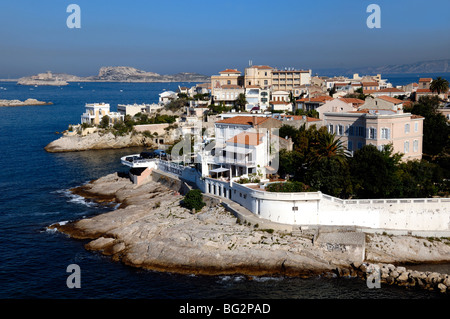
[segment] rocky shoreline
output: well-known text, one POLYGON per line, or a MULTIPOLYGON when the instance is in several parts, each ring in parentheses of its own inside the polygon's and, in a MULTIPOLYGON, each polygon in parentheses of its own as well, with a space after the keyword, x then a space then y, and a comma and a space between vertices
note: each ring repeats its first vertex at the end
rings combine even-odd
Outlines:
POLYGON ((363 263, 359 264, 352 264, 350 268, 336 268, 336 274, 341 277, 359 277, 367 281, 371 288, 381 288, 381 284, 394 285, 410 288, 416 288, 425 289, 431 291, 438 291, 442 293, 448 293, 450 290, 450 275, 435 272, 410 270, 403 266, 396 266, 392 264, 378 263, 363 263))
POLYGON ((134 185, 127 177, 111 174, 71 190, 76 194, 106 202, 120 203, 120 207, 113 211, 93 217, 66 223, 58 223, 48 226, 74 238, 91 240, 84 247, 89 250, 98 251, 128 265, 152 270, 191 274, 217 275, 230 274, 259 275, 308 276, 320 274, 368 278, 368 265, 372 263, 380 264, 382 282, 420 287, 423 282, 423 288, 447 291, 448 275, 430 276, 427 273, 426 278, 413 272, 406 272, 400 267, 382 266, 383 263, 422 262, 441 262, 450 260, 450 244, 443 241, 428 242, 426 251, 420 249, 428 239, 406 236, 386 236, 378 234, 366 234, 366 260, 362 263, 346 260, 344 255, 331 252, 325 248, 313 244, 314 234, 303 234, 285 233, 241 223, 221 205, 213 201, 200 211, 194 214, 179 205, 182 198, 173 182, 163 179, 156 181, 150 176, 147 182, 139 186, 134 185), (390 270, 386 276, 384 269, 390 270), (419 278, 421 282, 410 278, 419 278))
POLYGON ((35 99, 30 98, 24 101, 16 100, 0 100, 0 107, 8 107, 25 106, 44 105, 50 105, 54 104, 51 102, 47 102, 39 101, 35 99))
POLYGON ((102 133, 97 132, 82 136, 78 135, 68 136, 63 136, 58 139, 51 142, 44 149, 48 152, 52 153, 63 152, 72 152, 89 150, 112 149, 116 149, 139 146, 144 146, 144 147, 153 145, 153 139, 140 133, 131 134, 131 133, 121 136, 116 136, 111 133, 102 133))

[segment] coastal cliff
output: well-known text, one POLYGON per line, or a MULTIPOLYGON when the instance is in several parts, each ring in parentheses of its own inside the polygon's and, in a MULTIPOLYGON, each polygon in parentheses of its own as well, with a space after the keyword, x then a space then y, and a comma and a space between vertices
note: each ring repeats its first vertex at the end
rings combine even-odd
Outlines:
MULTIPOLYGON (((137 187, 127 177, 111 174, 71 190, 75 194, 105 202, 111 201, 122 205, 117 210, 90 218, 66 223, 58 223, 48 226, 75 238, 92 240, 84 246, 90 250, 98 251, 128 265, 153 270, 192 274, 227 274, 307 276, 315 274, 330 274, 358 276, 364 277, 367 273, 363 261, 357 262, 350 260, 339 250, 331 250, 326 247, 314 244, 314 233, 288 233, 259 228, 253 225, 239 223, 236 217, 225 210, 223 206, 213 201, 196 214, 180 206, 183 196, 177 192, 179 185, 168 177, 162 178, 149 177, 145 183, 137 187)), ((441 262, 450 260, 450 246, 448 241, 431 241, 427 239, 410 236, 387 236, 379 234, 366 234, 364 262, 387 263, 402 263, 441 262)), ((440 284, 449 277, 442 276, 440 284)))
POLYGON ((131 133, 121 136, 116 136, 111 133, 102 133, 96 132, 83 136, 78 135, 68 136, 63 136, 47 145, 44 149, 48 152, 52 153, 63 152, 83 151, 87 150, 108 149, 115 149, 138 146, 152 146, 152 139, 139 133, 131 133))

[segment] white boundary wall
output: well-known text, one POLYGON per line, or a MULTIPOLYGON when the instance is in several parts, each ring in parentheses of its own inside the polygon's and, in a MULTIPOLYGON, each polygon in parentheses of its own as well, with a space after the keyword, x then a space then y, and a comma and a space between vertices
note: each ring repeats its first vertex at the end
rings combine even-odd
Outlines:
MULTIPOLYGON (((274 222, 295 225, 320 225, 353 226, 377 229, 412 231, 445 232, 450 231, 450 198, 383 199, 351 200, 343 200, 318 192, 290 193, 276 193, 253 189, 240 184, 209 178, 201 178, 194 169, 190 168, 175 169, 171 167, 172 172, 196 184, 204 193, 211 194, 232 200, 243 206, 256 215, 274 222)), ((167 172, 167 165, 161 163, 158 168, 167 172)))

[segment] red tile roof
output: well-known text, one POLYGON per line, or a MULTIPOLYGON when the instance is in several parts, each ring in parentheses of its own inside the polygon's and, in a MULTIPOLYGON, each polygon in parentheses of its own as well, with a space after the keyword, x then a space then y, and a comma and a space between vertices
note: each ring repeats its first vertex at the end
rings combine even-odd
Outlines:
POLYGON ((331 100, 335 99, 329 96, 317 96, 319 97, 307 98, 303 98, 295 101, 298 102, 324 102, 331 100))
POLYGON ((401 93, 405 93, 404 91, 397 88, 385 88, 378 91, 381 92, 388 92, 401 93))
POLYGON ((218 121, 215 123, 229 124, 233 124, 246 125, 253 126, 258 125, 268 120, 269 119, 268 117, 248 116, 236 116, 218 121))
POLYGON ((379 86, 378 82, 362 82, 362 86, 379 86))
POLYGON ((379 98, 388 102, 390 102, 396 104, 402 104, 404 101, 391 97, 387 96, 380 96, 377 98, 379 98))
POLYGON ((421 78, 420 77, 419 82, 431 82, 434 80, 431 78, 421 78))
POLYGON ((226 141, 228 143, 242 144, 247 145, 251 145, 256 146, 262 143, 262 140, 265 135, 261 133, 246 132, 242 132, 231 138, 226 141))
MULTIPOLYGON (((283 118, 291 120, 303 120, 303 116, 295 115, 290 115, 280 114, 282 115, 277 115, 277 118, 283 118)), ((321 121, 321 120, 316 118, 305 116, 306 117, 306 121, 308 122, 321 121)))
POLYGON ((291 103, 288 101, 270 101, 270 104, 279 104, 277 105, 286 104, 284 105, 289 104, 291 103))
POLYGON ((235 69, 227 69, 218 73, 238 73, 240 74, 241 72, 235 69))
POLYGON ((418 89, 417 88, 416 93, 431 93, 431 90, 429 89, 418 89))
POLYGON ((252 66, 251 68, 264 69, 273 69, 272 67, 265 65, 254 65, 256 66, 252 66))
POLYGON ((365 103, 365 101, 360 99, 354 98, 340 98, 338 99, 348 104, 354 104, 361 105, 365 103))

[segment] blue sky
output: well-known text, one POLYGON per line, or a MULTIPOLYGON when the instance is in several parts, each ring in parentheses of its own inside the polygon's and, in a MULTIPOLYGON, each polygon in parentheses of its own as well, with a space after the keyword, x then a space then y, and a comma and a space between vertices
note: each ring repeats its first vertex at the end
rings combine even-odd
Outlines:
POLYGON ((415 0, 381 1, 336 0, 304 1, 296 0, 260 1, 249 0, 233 1, 195 0, 187 1, 169 0, 163 1, 65 0, 1 0, 0 5, 0 78, 25 76, 48 70, 84 76, 96 74, 101 66, 130 66, 163 74, 171 74, 179 72, 196 72, 211 75, 225 68, 246 68, 250 59, 255 64, 267 64, 272 66, 320 69, 336 67, 355 67, 410 63, 419 61, 450 58, 450 0, 419 1, 415 0), (381 6, 381 29, 369 29, 366 25, 366 8, 371 2, 381 6), (67 14, 66 9, 73 2, 81 7, 81 29, 69 29, 66 25, 67 14))

